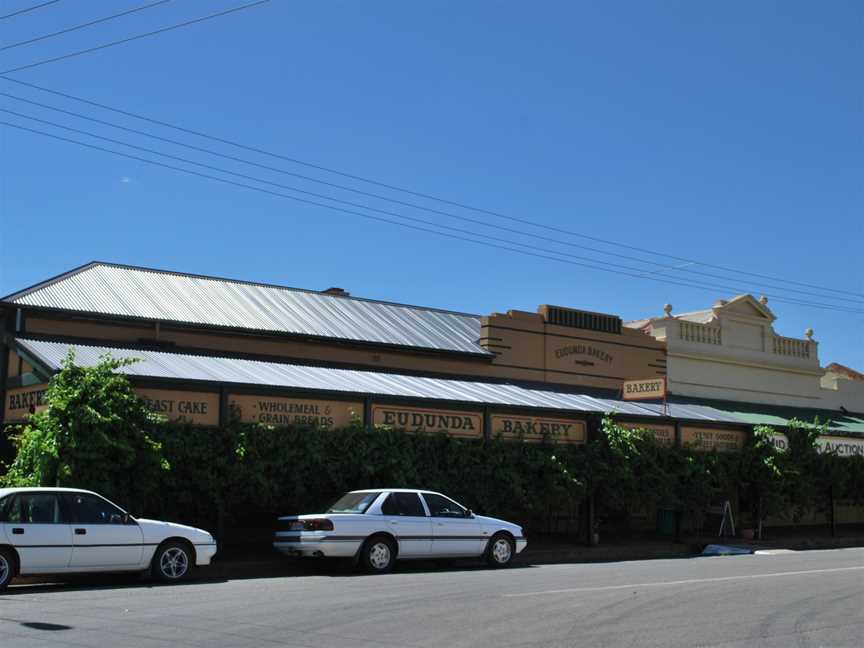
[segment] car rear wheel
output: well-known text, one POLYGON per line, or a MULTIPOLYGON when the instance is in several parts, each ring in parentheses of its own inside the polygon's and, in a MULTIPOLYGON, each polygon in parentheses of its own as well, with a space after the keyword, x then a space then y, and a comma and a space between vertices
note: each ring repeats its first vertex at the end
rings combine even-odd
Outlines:
POLYGON ((365 570, 374 573, 385 573, 393 569, 396 557, 396 548, 394 543, 388 538, 384 536, 373 536, 366 541, 361 551, 360 559, 361 563, 365 570))
POLYGON ((15 561, 13 553, 7 549, 0 548, 0 591, 4 590, 10 583, 14 574, 15 561))
POLYGON ((500 533, 495 535, 491 538, 487 547, 485 558, 487 563, 493 567, 504 567, 510 564, 515 554, 515 544, 511 536, 505 533, 500 533))
POLYGON ((151 564, 151 575, 156 579, 163 582, 176 582, 187 578, 191 573, 194 562, 190 548, 183 542, 172 541, 162 545, 157 549, 151 564))

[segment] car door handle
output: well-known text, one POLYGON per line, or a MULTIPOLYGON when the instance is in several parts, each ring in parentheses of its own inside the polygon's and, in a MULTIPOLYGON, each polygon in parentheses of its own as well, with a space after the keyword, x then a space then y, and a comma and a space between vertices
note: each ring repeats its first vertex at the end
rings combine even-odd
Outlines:
POLYGON ((22 528, 14 528, 13 527, 12 532, 14 535, 20 535, 24 534, 24 529, 22 528))
POLYGON ((444 523, 439 522, 438 521, 437 526, 444 526, 444 523))
POLYGON ((77 535, 86 535, 87 531, 85 528, 75 528, 74 533, 77 535))
POLYGON ((390 521, 390 525, 398 525, 398 522, 396 521, 390 521))

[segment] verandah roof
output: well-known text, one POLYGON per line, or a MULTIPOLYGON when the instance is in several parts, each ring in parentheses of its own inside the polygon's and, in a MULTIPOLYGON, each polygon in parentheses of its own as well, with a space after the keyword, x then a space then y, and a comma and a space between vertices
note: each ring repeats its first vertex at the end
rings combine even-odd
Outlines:
MULTIPOLYGON (((195 355, 140 349, 125 349, 19 338, 14 342, 25 354, 50 372, 58 371, 71 348, 75 350, 76 362, 84 366, 94 366, 104 354, 109 354, 116 359, 135 358, 140 361, 120 369, 123 373, 135 377, 311 390, 450 401, 461 403, 559 410, 584 413, 593 412, 656 418, 663 417, 662 404, 636 403, 587 395, 530 389, 516 385, 424 377, 256 360, 195 355)), ((742 424, 737 417, 709 407, 690 404, 670 404, 670 416, 681 420, 742 424)))

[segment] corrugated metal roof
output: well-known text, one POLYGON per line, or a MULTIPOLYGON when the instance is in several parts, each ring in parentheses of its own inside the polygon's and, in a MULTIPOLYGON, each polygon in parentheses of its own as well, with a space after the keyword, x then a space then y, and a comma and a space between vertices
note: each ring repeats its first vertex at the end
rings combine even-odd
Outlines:
POLYGON ((480 316, 328 294, 305 290, 101 263, 94 263, 6 298, 9 302, 17 305, 208 326, 292 334, 493 356, 480 343, 480 316))
MULTIPOLYGON (((58 370, 71 347, 75 349, 77 363, 84 366, 94 366, 104 354, 109 354, 116 359, 135 358, 141 360, 121 370, 130 376, 255 385, 425 399, 448 400, 456 402, 552 409, 580 412, 610 412, 621 415, 656 417, 662 416, 662 405, 640 404, 583 395, 528 389, 514 385, 408 376, 365 371, 306 366, 253 360, 191 355, 148 350, 99 347, 49 341, 17 339, 15 343, 50 370, 58 370)), ((739 419, 709 407, 694 405, 671 405, 670 415, 677 418, 741 424, 739 419)))

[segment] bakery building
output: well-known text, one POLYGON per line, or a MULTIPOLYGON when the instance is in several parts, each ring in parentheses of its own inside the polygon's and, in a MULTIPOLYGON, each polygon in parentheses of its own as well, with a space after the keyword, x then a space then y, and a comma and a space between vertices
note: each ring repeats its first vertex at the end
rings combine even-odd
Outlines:
POLYGON ((297 424, 333 429, 357 422, 409 430, 438 431, 464 438, 504 437, 530 442, 586 443, 593 414, 612 413, 624 424, 651 429, 661 443, 689 445, 701 450, 731 451, 741 447, 755 424, 766 423, 782 429, 790 418, 831 420, 833 437, 822 440, 826 449, 854 455, 864 452, 864 411, 857 394, 864 381, 851 384, 843 370, 820 370, 815 340, 783 338, 773 331, 774 316, 765 302, 747 295, 716 303, 711 310, 677 315, 667 308, 664 316, 624 324, 618 316, 544 304, 535 312, 513 311, 478 315, 358 298, 339 288, 315 291, 106 263, 92 262, 1 299, 3 333, 0 362, 4 424, 16 423, 43 407, 47 382, 73 347, 79 364, 95 364, 103 354, 138 360, 124 370, 149 407, 168 418, 205 426, 217 426, 231 416, 275 426, 297 424), (668 402, 623 400, 622 384, 640 379, 647 388, 663 380, 669 387, 668 402))
MULTIPOLYGON (((689 446, 699 451, 731 452, 743 447, 755 424, 771 424, 781 431, 790 418, 831 420, 831 436, 820 440, 823 449, 846 456, 864 453, 864 415, 857 399, 838 411, 834 401, 805 398, 814 384, 826 394, 855 395, 861 382, 850 388, 847 369, 819 370, 814 340, 773 339, 772 316, 765 303, 743 295, 706 313, 662 316, 625 324, 618 316, 544 304, 536 312, 510 311, 480 315, 359 298, 337 288, 316 291, 106 263, 93 262, 0 299, 3 331, 0 359, 3 425, 17 424, 44 407, 47 383, 73 348, 78 365, 95 365, 103 355, 137 360, 122 370, 149 407, 169 419, 202 426, 218 426, 233 417, 274 426, 303 425, 330 430, 356 423, 446 434, 467 439, 502 438, 520 442, 584 444, 591 438, 601 414, 612 413, 623 425, 649 429, 660 444, 689 446), (624 381, 641 381, 637 391, 654 390, 658 384, 670 386, 667 400, 624 400, 624 381), (748 390, 749 372, 767 369, 780 377, 772 382, 755 380, 758 390, 748 390), (742 351, 741 339, 748 342, 761 347, 742 351), (733 330, 743 322, 748 337, 733 330), (752 331, 762 325, 761 338, 752 331)), ((11 451, 6 435, 0 434, 0 450, 7 460, 11 451)), ((849 512, 849 522, 861 517, 858 510, 849 512)))
POLYGON ((0 304, 3 315, 2 376, 4 424, 19 422, 44 405, 42 397, 48 381, 73 347, 79 364, 94 364, 102 354, 139 360, 124 369, 139 394, 158 412, 169 418, 212 427, 232 416, 273 425, 300 424, 336 428, 355 421, 410 430, 438 431, 465 438, 501 436, 531 442, 584 443, 589 435, 589 415, 613 412, 621 422, 650 428, 666 443, 690 443, 705 450, 742 445, 750 426, 732 415, 696 403, 624 402, 620 392, 625 379, 665 379, 667 370, 666 342, 624 325, 617 316, 543 304, 534 312, 512 311, 479 315, 358 298, 339 288, 315 291, 105 263, 93 262, 5 297, 0 304))

